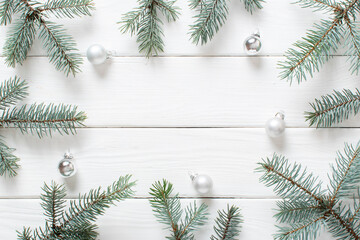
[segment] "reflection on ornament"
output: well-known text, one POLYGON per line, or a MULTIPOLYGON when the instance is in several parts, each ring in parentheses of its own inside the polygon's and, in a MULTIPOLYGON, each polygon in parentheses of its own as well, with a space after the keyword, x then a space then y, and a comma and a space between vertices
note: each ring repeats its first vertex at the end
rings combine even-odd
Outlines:
POLYGON ((261 33, 257 32, 253 34, 252 35, 245 39, 244 44, 244 49, 246 53, 246 54, 251 55, 255 55, 259 53, 261 49, 262 45, 260 38, 260 34, 261 33))
POLYGON ((109 58, 109 54, 106 49, 102 46, 98 44, 94 44, 89 47, 87 51, 87 58, 92 64, 97 65, 105 63, 105 61, 109 58))
POLYGON ((190 174, 190 177, 193 183, 193 185, 196 191, 201 194, 206 194, 210 192, 212 188, 213 184, 212 180, 209 176, 205 175, 194 174, 190 174))
POLYGON ((76 173, 76 166, 74 162, 72 154, 68 153, 65 153, 64 158, 59 162, 58 169, 60 173, 64 178, 68 178, 74 176, 76 173))
POLYGON ((284 113, 280 112, 278 112, 275 116, 275 117, 268 120, 265 127, 267 133, 269 137, 275 138, 280 136, 284 133, 286 125, 284 120, 285 116, 284 113))

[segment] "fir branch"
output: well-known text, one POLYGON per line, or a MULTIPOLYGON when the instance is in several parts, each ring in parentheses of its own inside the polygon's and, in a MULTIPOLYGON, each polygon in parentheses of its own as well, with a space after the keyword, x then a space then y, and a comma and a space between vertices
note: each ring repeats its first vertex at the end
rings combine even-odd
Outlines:
POLYGON ((200 43, 203 45, 210 41, 219 30, 220 28, 225 22, 227 18, 228 12, 227 0, 203 0, 201 9, 197 9, 197 15, 194 16, 195 20, 194 24, 190 26, 190 33, 192 41, 195 45, 200 43))
POLYGON ((104 190, 99 187, 97 190, 92 190, 87 194, 79 196, 78 204, 75 200, 70 202, 70 206, 68 211, 64 212, 65 199, 66 195, 66 191, 64 186, 53 183, 49 186, 45 184, 43 189, 44 193, 41 198, 42 202, 42 207, 46 210, 44 214, 47 218, 44 229, 40 227, 33 230, 26 228, 21 232, 18 231, 18 238, 31 240, 54 239, 91 240, 95 240, 99 234, 96 231, 96 226, 94 223, 99 215, 103 215, 106 209, 118 202, 129 198, 134 194, 132 189, 136 182, 130 182, 131 176, 127 175, 127 176, 122 177, 104 190))
POLYGON ((1 138, 0 140, 0 176, 5 176, 14 177, 17 175, 17 171, 19 167, 18 162, 19 162, 19 158, 12 154, 15 150, 16 149, 9 148, 1 138))
POLYGON ((347 119, 352 115, 356 115, 359 111, 360 107, 360 92, 357 88, 355 92, 345 88, 342 92, 334 90, 334 94, 329 94, 321 97, 321 99, 315 99, 315 102, 310 104, 313 109, 313 112, 306 112, 305 115, 306 121, 309 121, 309 126, 324 127, 330 127, 343 121, 347 119))
POLYGON ((56 224, 58 224, 59 219, 63 216, 63 210, 65 207, 66 200, 63 199, 66 197, 66 191, 64 186, 57 184, 53 181, 49 187, 45 182, 43 189, 42 187, 43 192, 40 197, 41 201, 42 201, 41 205, 45 212, 44 213, 45 217, 47 217, 46 221, 50 224, 52 228, 55 228, 56 224))
MULTIPOLYGON (((75 42, 72 37, 66 34, 61 25, 56 24, 48 21, 49 15, 53 15, 58 18, 66 17, 71 18, 78 16, 91 15, 91 12, 94 8, 93 0, 48 0, 45 4, 31 0, 10 0, 17 3, 9 10, 7 10, 8 16, 3 13, 0 17, 6 23, 10 22, 11 18, 15 11, 20 13, 20 17, 15 23, 8 35, 4 48, 4 53, 7 65, 14 67, 18 64, 22 64, 26 59, 33 42, 36 33, 39 32, 39 38, 41 38, 49 56, 50 62, 54 64, 57 70, 65 72, 67 76, 71 73, 74 75, 80 71, 80 66, 82 63, 82 59, 77 51, 75 42)), ((0 8, 0 15, 1 10, 6 8, 0 8)))
POLYGON ((34 19, 34 15, 28 14, 23 14, 13 25, 10 30, 7 37, 4 47, 5 62, 8 66, 15 67, 17 63, 22 64, 26 59, 29 51, 33 43, 35 37, 36 29, 36 23, 34 19))
POLYGON ((302 239, 313 240, 317 239, 320 230, 324 224, 324 220, 325 218, 326 217, 322 216, 317 218, 304 220, 303 222, 299 223, 294 223, 290 224, 289 223, 290 227, 279 227, 279 233, 274 236, 274 239, 283 240, 298 239, 302 239))
POLYGON ((76 73, 80 72, 80 66, 82 63, 82 59, 80 54, 75 52, 77 51, 75 42, 71 36, 66 34, 64 30, 61 25, 57 25, 51 22, 46 21, 42 20, 40 26, 39 38, 42 39, 44 47, 47 49, 48 57, 50 58, 50 62, 54 64, 57 70, 64 72, 67 75, 71 74, 76 75, 76 73))
POLYGON ((279 196, 293 200, 299 199, 299 198, 303 199, 320 204, 324 202, 322 195, 321 182, 319 182, 317 177, 314 177, 312 173, 310 174, 307 173, 306 169, 302 170, 301 165, 295 163, 291 165, 285 157, 274 154, 272 158, 263 159, 263 161, 257 169, 257 171, 265 174, 259 179, 267 186, 275 186, 275 191, 279 196))
POLYGON ((264 0, 243 0, 245 7, 245 8, 248 12, 252 13, 256 10, 258 9, 262 9, 263 8, 262 4, 264 3, 264 0))
POLYGON ((95 10, 93 0, 48 0, 39 11, 46 13, 50 13, 56 17, 59 18, 65 17, 70 18, 85 16, 91 16, 91 10, 95 10))
POLYGON ((240 213, 240 209, 238 207, 234 206, 229 207, 229 205, 228 204, 227 210, 218 211, 218 216, 215 221, 214 232, 215 230, 215 235, 211 235, 211 240, 233 240, 240 235, 240 224, 243 222, 242 217, 240 213))
POLYGON ((359 190, 358 185, 360 181, 360 165, 359 163, 360 141, 356 147, 346 144, 344 153, 339 153, 336 162, 336 166, 332 166, 333 175, 330 178, 330 185, 327 192, 318 190, 322 186, 310 187, 302 187, 305 185, 313 185, 316 178, 310 178, 305 176, 300 166, 296 167, 287 164, 287 160, 279 159, 276 154, 273 158, 278 160, 268 164, 267 161, 260 163, 259 171, 263 173, 261 180, 268 186, 275 186, 275 191, 283 200, 278 203, 278 212, 275 216, 280 223, 285 223, 289 226, 279 226, 279 232, 274 238, 279 239, 316 239, 321 228, 326 226, 330 233, 337 239, 360 239, 360 224, 357 216, 360 211, 360 207, 357 198, 355 198, 353 207, 349 205, 344 198, 351 196, 353 191, 357 189, 359 195, 359 190), (295 181, 299 175, 304 176, 300 179, 305 183, 299 183, 287 184, 281 177, 290 182, 295 181), (276 178, 267 172, 274 172, 274 168, 281 178, 276 178), (294 185, 298 189, 299 193, 293 194, 294 185), (316 201, 309 201, 308 195, 312 196, 316 201), (285 190, 289 192, 284 194, 285 190), (304 191, 306 194, 300 193, 304 191))
POLYGON ((37 134, 40 138, 47 135, 51 136, 53 132, 58 132, 61 134, 76 134, 76 127, 82 126, 86 116, 84 112, 78 112, 77 107, 62 104, 58 105, 51 104, 47 105, 43 104, 33 104, 29 106, 25 105, 19 108, 9 109, 3 112, 3 114, 0 120, 0 125, 8 127, 13 126, 20 129, 22 133, 26 133, 37 134))
POLYGON ((13 15, 18 5, 19 0, 3 0, 0 4, 0 25, 6 25, 12 22, 12 16, 13 15))
POLYGON ((77 228, 83 225, 96 220, 98 215, 104 214, 105 209, 109 208, 114 202, 122 201, 133 196, 134 192, 132 189, 135 185, 135 182, 130 182, 131 178, 130 174, 120 178, 105 190, 99 187, 98 189, 92 190, 87 194, 80 196, 78 201, 71 201, 69 211, 64 213, 64 217, 60 224, 56 227, 59 229, 63 229, 68 227, 77 228))
POLYGON ((356 147, 345 143, 344 153, 339 152, 334 166, 332 166, 332 176, 330 180, 331 189, 328 190, 332 193, 331 202, 333 204, 337 198, 348 197, 352 196, 354 188, 360 183, 360 147, 359 143, 356 147))
POLYGON ((194 203, 186 207, 185 212, 185 219, 181 222, 180 227, 181 231, 180 229, 179 239, 193 239, 194 237, 193 233, 192 232, 196 230, 207 222, 208 209, 207 205, 203 203, 198 208, 195 201, 194 203))
POLYGON ((350 72, 353 74, 357 74, 359 73, 360 65, 360 35, 355 24, 351 22, 350 22, 349 18, 345 18, 346 26, 344 40, 345 38, 345 43, 348 47, 348 48, 345 54, 348 55, 348 60, 351 64, 350 68, 350 72))
POLYGON ((358 72, 360 61, 358 49, 360 39, 351 21, 356 19, 356 14, 360 12, 360 6, 358 0, 350 0, 338 3, 331 0, 318 0, 314 1, 308 0, 299 0, 300 5, 304 7, 309 7, 316 8, 316 10, 325 10, 334 14, 331 20, 322 20, 320 24, 316 24, 313 30, 308 31, 307 35, 302 40, 295 43, 294 48, 290 48, 285 54, 286 60, 279 62, 279 66, 281 70, 280 77, 289 81, 297 80, 299 83, 307 79, 308 76, 313 76, 314 72, 319 71, 321 66, 331 58, 338 48, 341 39, 346 35, 349 37, 345 43, 350 46, 347 53, 350 54, 349 58, 351 62, 351 66, 350 70, 354 73, 358 72))
POLYGON ((117 23, 121 25, 120 30, 123 34, 124 33, 130 32, 131 35, 137 35, 137 41, 139 45, 139 52, 144 53, 148 57, 159 54, 159 53, 164 51, 163 32, 162 27, 163 23, 158 16, 158 12, 161 12, 166 18, 168 22, 175 21, 178 19, 179 13, 179 8, 174 5, 176 1, 154 0, 139 0, 139 6, 134 10, 127 13, 123 15, 122 20, 117 23))
POLYGON ((182 240, 179 236, 181 232, 179 228, 179 222, 182 216, 182 211, 180 202, 178 194, 172 196, 173 192, 173 185, 169 182, 164 179, 162 182, 158 181, 154 183, 149 193, 152 197, 150 201, 153 211, 159 222, 169 226, 172 232, 172 237, 177 240, 182 240))
POLYGON ((280 69, 282 69, 280 76, 281 79, 288 79, 291 83, 295 78, 299 83, 306 79, 308 74, 312 77, 314 71, 319 71, 320 67, 331 58, 333 53, 337 50, 341 37, 342 30, 340 24, 339 26, 340 19, 336 19, 332 21, 324 20, 319 24, 315 24, 315 29, 308 31, 307 36, 301 41, 295 42, 294 47, 298 49, 291 48, 285 53, 286 60, 279 63, 280 69))
POLYGON ((277 206, 279 210, 278 213, 276 213, 275 217, 279 223, 295 223, 307 221, 309 218, 314 219, 321 215, 324 215, 324 210, 318 205, 313 205, 306 201, 302 201, 300 198, 298 201, 292 201, 284 199, 283 201, 277 201, 277 206))
POLYGON ((19 101, 23 100, 28 94, 27 93, 28 86, 27 86, 26 82, 15 76, 14 78, 11 78, 0 85, 0 110, 4 110, 8 107, 15 104, 19 101))

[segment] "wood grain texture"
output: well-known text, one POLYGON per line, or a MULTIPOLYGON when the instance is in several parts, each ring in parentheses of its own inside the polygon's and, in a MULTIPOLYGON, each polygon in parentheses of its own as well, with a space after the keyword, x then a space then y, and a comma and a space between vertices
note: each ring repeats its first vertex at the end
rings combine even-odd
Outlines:
MULTIPOLYGON (((242 2, 235 0, 230 1, 229 6, 229 14, 228 19, 225 25, 216 36, 212 42, 205 46, 196 46, 189 41, 189 25, 193 23, 193 17, 196 13, 188 8, 188 0, 177 1, 177 5, 182 8, 180 18, 176 23, 165 24, 164 31, 166 38, 164 39, 166 47, 164 55, 179 56, 188 55, 192 56, 227 55, 244 55, 243 46, 243 40, 258 28, 260 30, 263 41, 263 55, 277 55, 281 54, 296 41, 300 39, 305 33, 308 28, 312 27, 314 22, 319 22, 320 18, 323 14, 319 12, 314 13, 311 9, 303 9, 298 5, 292 3, 296 1, 285 0, 267 1, 263 10, 258 11, 252 15, 245 10, 242 2)), ((85 53, 87 48, 94 43, 100 43, 107 48, 112 50, 116 50, 117 54, 122 56, 135 55, 139 55, 136 38, 131 38, 129 34, 124 35, 120 33, 118 23, 121 19, 122 14, 132 10, 136 5, 136 1, 124 0, 95 0, 97 10, 94 12, 93 17, 78 18, 69 20, 52 19, 56 22, 64 24, 67 32, 75 38, 82 53, 85 53)), ((44 55, 45 52, 41 49, 41 43, 36 41, 30 54, 33 55, 44 55)), ((2 46, 5 40, 6 35, 5 26, 0 27, 0 45, 2 46)))
MULTIPOLYGON (((164 230, 164 226, 158 223, 152 213, 148 200, 138 199, 136 200, 127 200, 118 204, 107 211, 105 216, 101 216, 98 221, 100 235, 99 240, 116 240, 120 239, 133 240, 141 240, 145 238, 149 240, 163 240, 168 232, 164 230)), ((196 238, 204 240, 209 239, 213 231, 212 227, 213 223, 213 219, 217 216, 216 210, 226 208, 227 204, 234 204, 242 208, 242 214, 245 220, 240 237, 241 240, 268 239, 272 239, 272 235, 276 232, 272 216, 276 205, 274 200, 253 200, 227 199, 225 200, 208 200, 204 201, 209 205, 209 211, 211 214, 209 218, 209 223, 196 233, 196 238)), ((20 200, 0 200, 0 230, 4 239, 15 239, 16 235, 16 230, 21 230, 23 226, 34 227, 43 225, 43 217, 38 213, 42 211, 38 200, 20 200)), ((325 231, 318 240, 329 240, 331 239, 325 231)), ((183 206, 193 201, 182 199, 183 206)), ((200 202, 205 200, 196 200, 200 202)))
MULTIPOLYGON (((337 57, 331 60, 319 74, 303 84, 290 86, 288 82, 279 80, 277 76, 279 72, 277 68, 278 57, 248 58, 227 57, 223 58, 156 58, 149 60, 142 58, 116 58, 109 64, 96 68, 86 62, 82 73, 76 78, 65 79, 62 73, 55 71, 46 58, 30 58, 24 65, 15 71, 4 66, 2 58, 0 62, 1 79, 5 79, 16 73, 30 82, 30 95, 27 99, 27 103, 36 102, 61 102, 77 104, 80 108, 88 113, 88 119, 85 124, 90 127, 263 127, 266 121, 273 116, 280 110, 285 111, 287 127, 306 127, 304 116, 304 111, 311 110, 309 103, 323 94, 329 93, 334 89, 340 90, 346 88, 354 89, 359 83, 358 76, 352 76, 347 72, 348 64, 345 57, 337 57)), ((341 126, 360 126, 359 118, 351 118, 353 121, 347 121, 341 126)))
POLYGON ((10 145, 18 149, 16 153, 21 157, 22 168, 17 177, 13 179, 0 178, 0 198, 19 198, 38 197, 44 181, 48 182, 52 180, 68 183, 70 196, 77 197, 78 192, 85 192, 94 187, 107 185, 117 179, 120 175, 131 174, 138 180, 137 195, 143 197, 148 195, 149 188, 154 181, 165 178, 173 182, 182 196, 187 197, 194 197, 198 196, 192 187, 187 171, 193 171, 209 175, 213 178, 214 186, 213 192, 206 196, 213 197, 266 198, 275 197, 271 189, 265 187, 258 181, 260 174, 253 172, 262 157, 271 157, 275 151, 288 157, 292 161, 304 164, 309 170, 318 174, 326 187, 327 179, 327 174, 330 170, 329 164, 335 161, 336 151, 342 149, 345 141, 356 144, 359 140, 360 133, 359 129, 333 129, 329 130, 301 129, 287 129, 285 137, 274 141, 268 138, 263 129, 150 129, 86 129, 80 130, 77 136, 61 137, 39 140, 35 137, 24 137, 14 130, 7 131, 6 137, 10 145), (57 172, 57 165, 65 151, 70 148, 75 156, 79 171, 75 177, 64 181, 57 172))

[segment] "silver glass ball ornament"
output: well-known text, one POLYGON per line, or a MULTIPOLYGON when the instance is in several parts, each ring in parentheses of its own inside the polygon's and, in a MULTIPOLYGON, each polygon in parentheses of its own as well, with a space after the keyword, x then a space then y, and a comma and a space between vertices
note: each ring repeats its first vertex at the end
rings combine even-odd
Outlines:
POLYGON ((262 45, 260 37, 260 33, 258 32, 253 34, 252 35, 245 39, 244 44, 244 49, 246 54, 251 55, 255 55, 259 53, 261 49, 262 45))
POLYGON ((74 161, 72 154, 68 153, 67 152, 64 156, 64 159, 63 159, 59 162, 58 169, 62 177, 67 178, 71 177, 75 175, 77 170, 74 161))
POLYGON ((267 133, 269 137, 275 138, 280 136, 284 133, 286 126, 284 119, 285 117, 284 113, 280 112, 276 114, 275 117, 268 120, 265 127, 267 133))
POLYGON ((94 44, 89 47, 87 51, 87 58, 92 64, 97 65, 105 63, 109 56, 107 55, 109 55, 106 49, 102 46, 98 44, 94 44))
POLYGON ((213 184, 212 179, 208 176, 206 175, 192 174, 190 177, 192 181, 194 187, 197 192, 201 194, 206 194, 210 192, 212 188, 213 184))

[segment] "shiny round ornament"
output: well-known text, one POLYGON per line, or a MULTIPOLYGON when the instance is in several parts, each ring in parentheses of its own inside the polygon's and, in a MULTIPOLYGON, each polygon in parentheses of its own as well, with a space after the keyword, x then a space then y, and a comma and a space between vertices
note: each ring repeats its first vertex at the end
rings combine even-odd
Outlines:
POLYGON ((97 65, 105 63, 106 59, 107 61, 108 55, 107 50, 102 46, 98 44, 94 44, 89 47, 87 51, 87 58, 92 64, 97 65))
POLYGON ((194 187, 197 192, 201 194, 206 194, 210 192, 212 188, 213 184, 212 180, 209 176, 205 175, 192 174, 191 177, 193 184, 194 187))
POLYGON ((59 162, 58 169, 62 177, 67 178, 74 176, 76 173, 76 166, 74 162, 73 157, 71 154, 65 154, 63 159, 59 162))
POLYGON ((269 136, 273 138, 279 137, 284 133, 286 126, 284 119, 285 118, 284 114, 279 112, 279 113, 276 114, 274 118, 268 120, 265 127, 266 131, 268 135, 269 136))
POLYGON ((259 53, 261 49, 262 45, 260 38, 260 34, 258 33, 254 33, 256 34, 252 34, 252 35, 245 39, 244 44, 244 49, 246 53, 246 54, 251 55, 255 55, 259 53))

